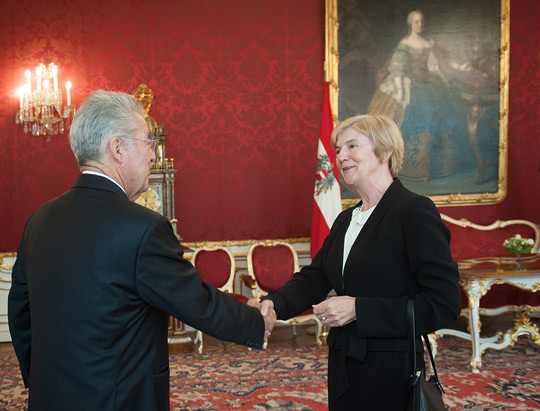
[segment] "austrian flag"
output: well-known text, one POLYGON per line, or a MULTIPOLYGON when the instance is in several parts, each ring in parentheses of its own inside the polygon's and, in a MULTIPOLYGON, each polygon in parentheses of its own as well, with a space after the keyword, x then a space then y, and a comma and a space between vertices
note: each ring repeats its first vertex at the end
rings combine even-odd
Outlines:
POLYGON ((330 140, 331 135, 333 128, 333 119, 330 105, 329 90, 329 83, 325 82, 320 135, 318 147, 318 154, 314 196, 311 233, 311 257, 313 258, 322 245, 335 219, 342 209, 338 172, 336 166, 336 156, 330 140))

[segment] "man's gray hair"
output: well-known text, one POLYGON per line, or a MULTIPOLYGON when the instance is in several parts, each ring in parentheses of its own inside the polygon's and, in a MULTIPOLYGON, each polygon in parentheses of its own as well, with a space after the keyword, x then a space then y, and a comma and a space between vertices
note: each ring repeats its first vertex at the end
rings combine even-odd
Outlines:
POLYGON ((112 137, 133 136, 138 130, 139 124, 135 122, 136 115, 140 115, 144 119, 146 114, 139 102, 133 97, 126 93, 101 90, 97 90, 90 95, 75 114, 70 130, 70 145, 80 167, 90 161, 102 161, 107 145, 112 137))

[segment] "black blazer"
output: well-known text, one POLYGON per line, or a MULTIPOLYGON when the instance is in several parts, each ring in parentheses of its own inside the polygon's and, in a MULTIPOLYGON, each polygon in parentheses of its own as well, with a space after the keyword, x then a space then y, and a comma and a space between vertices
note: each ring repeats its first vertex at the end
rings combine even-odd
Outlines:
POLYGON ((182 258, 183 252, 167 219, 129 200, 117 185, 102 176, 80 175, 71 190, 44 205, 33 214, 26 225, 13 270, 8 310, 10 331, 25 383, 29 388, 29 408, 43 410, 169 410, 169 376, 167 331, 170 315, 210 335, 252 347, 261 347, 264 334, 264 321, 258 310, 240 303, 202 281, 190 262, 182 258))
POLYGON ((356 297, 356 320, 346 326, 331 329, 327 340, 329 345, 360 361, 364 359, 367 351, 408 351, 406 309, 408 296, 414 296, 416 328, 418 334, 428 333, 448 325, 458 319, 461 308, 458 268, 450 253, 450 232, 441 220, 438 210, 430 199, 407 190, 396 178, 382 198, 353 244, 342 275, 344 240, 354 207, 345 210, 337 217, 322 247, 309 266, 305 267, 277 292, 271 292, 268 297, 273 300, 279 319, 287 319, 324 300, 333 288, 338 296, 345 295, 356 297))

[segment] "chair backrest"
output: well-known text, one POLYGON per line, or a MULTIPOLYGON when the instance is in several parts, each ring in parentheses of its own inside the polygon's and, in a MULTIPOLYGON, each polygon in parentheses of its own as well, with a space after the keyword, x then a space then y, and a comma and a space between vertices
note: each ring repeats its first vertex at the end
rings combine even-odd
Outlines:
POLYGON ((519 234, 524 238, 532 238, 534 242, 531 252, 537 254, 540 244, 540 229, 538 225, 528 220, 515 219, 506 221, 498 220, 488 225, 481 225, 473 223, 466 219, 455 219, 441 213, 441 218, 445 221, 451 232, 451 250, 454 258, 481 257, 486 257, 502 255, 505 251, 503 244, 504 240, 519 234))
POLYGON ((292 278, 293 274, 299 270, 299 265, 297 252, 289 243, 278 241, 267 243, 260 242, 253 245, 249 248, 247 256, 248 274, 254 278, 260 289, 266 293, 271 290, 279 289, 283 285, 292 278))
POLYGON ((191 257, 191 261, 201 276, 202 280, 218 288, 222 291, 232 293, 235 273, 235 259, 231 252, 226 247, 200 247, 195 250, 191 257))

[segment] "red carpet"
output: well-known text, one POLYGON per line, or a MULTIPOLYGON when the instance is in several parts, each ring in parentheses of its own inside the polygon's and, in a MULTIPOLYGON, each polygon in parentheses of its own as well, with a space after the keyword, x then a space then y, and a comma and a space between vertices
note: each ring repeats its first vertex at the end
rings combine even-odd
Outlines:
POLYGON ((275 348, 264 351, 257 350, 224 352, 200 355, 192 354, 174 356, 174 361, 177 365, 172 367, 171 380, 171 410, 219 410, 223 409, 240 410, 327 410, 326 364, 327 348, 323 347, 305 347, 275 348))
MULTIPOLYGON (((265 351, 243 351, 217 352, 199 355, 195 353, 171 355, 171 409, 175 411, 213 410, 290 411, 327 410, 326 399, 326 364, 327 348, 323 347, 272 348, 265 351)), ((448 336, 439 340, 437 364, 446 393, 445 402, 450 410, 497 411, 527 411, 540 410, 540 347, 522 337, 517 344, 502 351, 487 350, 483 357, 484 366, 481 374, 472 374, 467 370, 471 352, 469 342, 448 336)), ((18 368, 12 365, 0 366, 0 410, 25 410, 27 394, 23 387, 18 368)))
POLYGON ((441 376, 441 381, 446 392, 445 402, 452 411, 468 410, 481 411, 540 411, 540 346, 536 345, 525 337, 520 338, 516 344, 501 351, 487 349, 482 357, 483 364, 481 374, 473 374, 467 369, 471 354, 470 344, 461 339, 446 336, 440 340, 436 363, 441 376))

